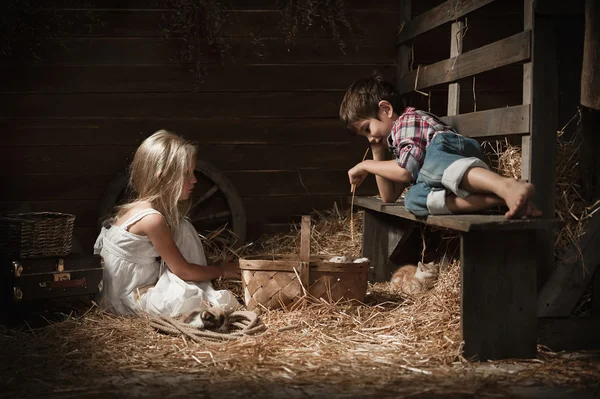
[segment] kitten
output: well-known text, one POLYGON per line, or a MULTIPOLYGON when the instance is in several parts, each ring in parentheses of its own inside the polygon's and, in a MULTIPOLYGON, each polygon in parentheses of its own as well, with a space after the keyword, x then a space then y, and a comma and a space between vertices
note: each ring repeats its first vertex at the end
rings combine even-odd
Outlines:
POLYGON ((419 261, 417 266, 411 265, 405 265, 396 270, 392 277, 391 282, 392 287, 398 289, 404 293, 409 294, 414 294, 419 292, 423 292, 433 287, 433 285, 437 279, 438 272, 437 267, 434 262, 424 264, 419 261))
POLYGON ((229 329, 229 321, 227 312, 218 307, 213 307, 206 310, 194 311, 182 316, 183 322, 192 326, 202 329, 214 330, 221 332, 227 332, 229 329))

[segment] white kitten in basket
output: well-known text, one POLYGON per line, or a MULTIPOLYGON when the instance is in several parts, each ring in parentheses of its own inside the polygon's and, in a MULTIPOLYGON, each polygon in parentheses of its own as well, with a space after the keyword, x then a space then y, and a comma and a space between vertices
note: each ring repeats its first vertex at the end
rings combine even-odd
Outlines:
POLYGON ((352 260, 351 257, 343 256, 335 256, 330 259, 326 262, 335 263, 362 263, 367 262, 370 260, 367 258, 359 258, 352 260))

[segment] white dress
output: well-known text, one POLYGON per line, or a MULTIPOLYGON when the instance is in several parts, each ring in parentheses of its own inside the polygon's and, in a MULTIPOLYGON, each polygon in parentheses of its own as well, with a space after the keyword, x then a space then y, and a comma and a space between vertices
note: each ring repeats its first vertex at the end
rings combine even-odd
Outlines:
MULTIPOLYGON (((94 247, 94 253, 102 256, 104 262, 103 283, 99 301, 101 306, 114 313, 122 315, 130 315, 144 312, 173 317, 196 310, 202 310, 212 306, 218 306, 230 311, 240 307, 235 295, 227 290, 214 290, 210 281, 197 283, 184 281, 171 272, 159 259, 159 255, 148 237, 135 234, 128 231, 130 226, 149 214, 161 214, 153 209, 146 209, 134 215, 121 225, 102 229, 94 247)), ((202 244, 194 227, 187 219, 183 219, 174 235, 175 242, 185 259, 191 263, 206 265, 206 259, 202 244)))

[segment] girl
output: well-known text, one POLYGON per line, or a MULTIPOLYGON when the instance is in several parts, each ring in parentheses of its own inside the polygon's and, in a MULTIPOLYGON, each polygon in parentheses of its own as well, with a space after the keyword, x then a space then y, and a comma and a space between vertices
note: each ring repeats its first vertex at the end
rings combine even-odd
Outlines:
POLYGON ((168 131, 160 130, 145 140, 137 150, 130 168, 130 187, 136 195, 132 202, 117 208, 116 213, 109 221, 109 228, 103 227, 94 247, 94 253, 102 255, 104 263, 103 285, 99 304, 115 314, 128 315, 144 312, 173 317, 215 306, 231 311, 240 306, 233 294, 227 290, 217 291, 213 289, 210 280, 218 278, 237 278, 241 275, 237 265, 206 266, 206 260, 201 242, 194 227, 185 217, 191 206, 191 196, 196 180, 194 173, 196 156, 196 149, 191 143, 168 131))

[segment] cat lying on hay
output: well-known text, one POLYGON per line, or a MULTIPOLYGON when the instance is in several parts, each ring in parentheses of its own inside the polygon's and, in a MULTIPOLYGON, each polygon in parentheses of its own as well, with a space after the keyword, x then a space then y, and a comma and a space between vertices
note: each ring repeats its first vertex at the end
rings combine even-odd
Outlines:
POLYGON ((392 275, 391 284, 392 287, 406 294, 410 295, 426 291, 432 288, 438 276, 438 266, 433 262, 426 263, 418 262, 417 266, 413 265, 405 265, 396 270, 396 272, 392 275))

